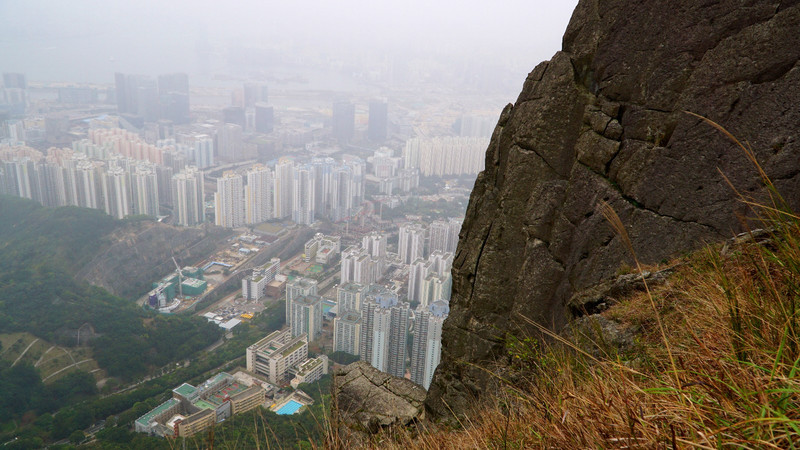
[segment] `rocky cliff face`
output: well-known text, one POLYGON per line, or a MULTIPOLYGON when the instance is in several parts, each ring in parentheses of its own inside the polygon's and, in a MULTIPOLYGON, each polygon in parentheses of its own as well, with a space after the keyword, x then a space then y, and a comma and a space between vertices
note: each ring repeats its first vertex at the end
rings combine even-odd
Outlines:
POLYGON ((741 193, 757 193, 760 188, 757 173, 739 149, 717 131, 684 111, 691 111, 714 120, 751 145, 762 165, 794 208, 800 203, 800 74, 800 8, 797 1, 699 0, 580 0, 564 37, 563 50, 531 71, 516 102, 504 109, 487 151, 485 171, 478 177, 469 205, 453 267, 453 291, 450 316, 445 323, 442 360, 425 402, 429 413, 436 418, 463 412, 492 385, 492 375, 484 369, 503 365, 508 357, 504 342, 506 334, 536 334, 530 320, 558 330, 572 317, 566 304, 573 295, 613 276, 623 264, 632 264, 627 251, 601 215, 597 204, 606 200, 622 217, 641 262, 655 262, 711 241, 727 238, 743 228, 736 215, 747 213, 721 175, 726 175, 741 193))

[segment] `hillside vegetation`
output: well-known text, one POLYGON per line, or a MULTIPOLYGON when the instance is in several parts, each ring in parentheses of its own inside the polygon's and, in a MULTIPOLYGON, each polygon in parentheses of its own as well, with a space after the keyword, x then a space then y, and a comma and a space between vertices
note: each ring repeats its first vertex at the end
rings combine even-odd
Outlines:
POLYGON ((47 341, 62 345, 88 344, 93 348, 95 360, 111 375, 127 379, 147 373, 148 368, 161 366, 178 358, 183 358, 215 341, 219 336, 218 328, 200 320, 181 317, 167 318, 146 313, 129 302, 91 285, 73 279, 74 271, 93 256, 110 233, 124 224, 97 210, 72 207, 49 209, 29 200, 0 196, 0 311, 0 333, 28 332, 47 341))

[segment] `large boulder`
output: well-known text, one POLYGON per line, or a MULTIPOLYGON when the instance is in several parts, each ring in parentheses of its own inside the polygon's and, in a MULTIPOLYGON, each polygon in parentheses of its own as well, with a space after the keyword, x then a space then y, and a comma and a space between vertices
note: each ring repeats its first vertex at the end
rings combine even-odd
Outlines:
POLYGON ((335 371, 333 391, 336 404, 333 410, 337 429, 337 434, 344 443, 355 445, 366 442, 370 436, 394 427, 407 427, 421 422, 425 417, 423 403, 427 394, 424 388, 404 378, 394 377, 378 370, 365 361, 358 361, 335 371))
POLYGON ((430 415, 439 418, 467 412, 495 383, 494 374, 507 362, 506 335, 536 335, 535 322, 558 331, 572 318, 567 303, 575 294, 615 275, 622 265, 633 265, 630 253, 600 213, 598 205, 605 201, 619 213, 641 262, 650 263, 729 237, 744 229, 740 217, 748 212, 724 177, 741 193, 757 195, 762 186, 756 169, 739 148, 712 127, 685 110, 713 119, 751 145, 761 165, 795 208, 800 201, 800 69, 800 8, 797 1, 713 0, 580 0, 563 39, 563 50, 530 72, 517 101, 504 109, 487 150, 485 171, 480 174, 471 197, 453 266, 453 290, 450 314, 444 325, 442 359, 425 402, 430 415))

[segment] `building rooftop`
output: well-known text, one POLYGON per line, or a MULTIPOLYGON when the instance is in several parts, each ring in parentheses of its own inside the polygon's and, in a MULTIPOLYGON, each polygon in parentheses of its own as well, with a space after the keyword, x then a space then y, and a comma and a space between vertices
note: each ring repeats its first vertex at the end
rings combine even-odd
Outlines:
POLYGON ((294 345, 292 345, 281 352, 281 354, 285 357, 286 357, 293 352, 300 348, 304 345, 306 345, 306 341, 302 339, 297 341, 294 345))
POLYGON ((322 364, 323 360, 320 358, 313 358, 306 361, 300 364, 297 368, 297 375, 304 375, 312 371, 322 364))
POLYGON ((173 392, 187 398, 197 392, 197 388, 187 383, 184 383, 179 386, 173 390, 173 392))
POLYGON ((155 417, 163 413, 170 408, 181 402, 173 397, 147 413, 136 420, 136 422, 143 426, 147 426, 155 417))

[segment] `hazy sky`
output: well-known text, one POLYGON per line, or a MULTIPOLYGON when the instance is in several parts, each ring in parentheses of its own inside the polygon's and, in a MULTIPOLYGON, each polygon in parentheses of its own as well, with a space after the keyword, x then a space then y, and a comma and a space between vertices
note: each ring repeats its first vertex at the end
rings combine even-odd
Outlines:
POLYGON ((250 48, 272 47, 309 49, 334 58, 364 53, 392 55, 401 52, 443 51, 455 55, 490 50, 499 54, 511 53, 531 67, 560 49, 561 38, 577 0, 441 1, 406 0, 401 2, 348 0, 299 0, 295 1, 217 0, 0 0, 0 71, 26 72, 31 80, 53 81, 110 80, 114 70, 151 74, 175 71, 195 72, 197 48, 204 41, 213 49, 237 47, 250 48))

